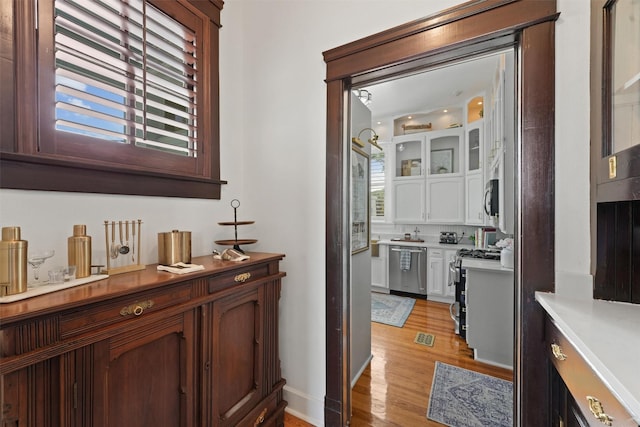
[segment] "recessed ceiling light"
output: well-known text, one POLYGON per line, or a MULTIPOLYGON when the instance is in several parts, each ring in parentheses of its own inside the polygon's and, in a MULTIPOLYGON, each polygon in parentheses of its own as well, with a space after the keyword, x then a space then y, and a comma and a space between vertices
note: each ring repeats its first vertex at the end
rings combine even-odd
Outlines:
POLYGON ((445 113, 446 113, 449 111, 446 109, 442 111, 445 113))
POLYGON ((378 121, 377 124, 380 125, 381 123, 382 122, 378 121))
POLYGON ((412 116, 408 116, 408 119, 412 119, 412 116))

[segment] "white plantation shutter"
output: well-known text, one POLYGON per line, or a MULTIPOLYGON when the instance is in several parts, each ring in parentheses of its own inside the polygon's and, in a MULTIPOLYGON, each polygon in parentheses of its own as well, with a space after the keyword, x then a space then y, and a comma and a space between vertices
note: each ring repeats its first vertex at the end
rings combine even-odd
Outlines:
POLYGON ((197 92, 198 74, 195 33, 144 0, 55 0, 55 98, 56 104, 55 125, 58 130, 194 158, 197 148, 197 92))
POLYGON ((385 181, 385 164, 384 151, 379 150, 373 146, 372 147, 370 166, 371 173, 370 182, 371 206, 371 215, 373 218, 384 219, 384 214, 385 181))

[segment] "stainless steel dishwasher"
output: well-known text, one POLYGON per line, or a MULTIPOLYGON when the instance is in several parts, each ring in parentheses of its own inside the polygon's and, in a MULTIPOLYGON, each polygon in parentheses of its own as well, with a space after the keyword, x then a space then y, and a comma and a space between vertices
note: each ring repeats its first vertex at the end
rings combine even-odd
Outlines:
POLYGON ((389 256, 389 288, 393 291, 398 291, 427 296, 427 248, 408 246, 391 246, 389 256))

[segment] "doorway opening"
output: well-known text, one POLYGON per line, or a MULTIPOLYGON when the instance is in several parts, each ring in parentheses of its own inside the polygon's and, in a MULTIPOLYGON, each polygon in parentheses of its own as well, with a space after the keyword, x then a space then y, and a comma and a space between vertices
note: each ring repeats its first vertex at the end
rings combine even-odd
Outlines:
POLYGON ((546 351, 541 345, 543 334, 543 310, 534 302, 535 291, 553 291, 554 269, 553 237, 554 221, 553 157, 554 83, 554 22, 557 18, 555 1, 540 0, 535 2, 519 1, 469 2, 428 17, 343 46, 324 53, 327 70, 327 196, 326 289, 327 377, 325 403, 325 425, 348 425, 350 414, 350 298, 349 294, 350 242, 349 172, 351 144, 348 135, 349 96, 352 88, 387 79, 513 46, 518 54, 519 86, 517 134, 521 142, 517 164, 519 180, 516 184, 519 217, 515 229, 519 244, 516 248, 516 341, 514 397, 514 422, 518 425, 549 425, 546 351))

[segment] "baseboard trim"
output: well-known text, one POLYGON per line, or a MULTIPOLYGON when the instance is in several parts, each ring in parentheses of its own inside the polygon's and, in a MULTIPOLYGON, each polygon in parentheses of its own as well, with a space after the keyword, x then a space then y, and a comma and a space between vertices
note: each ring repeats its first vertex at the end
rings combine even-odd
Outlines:
POLYGON ((283 397, 288 403, 285 411, 290 414, 307 422, 317 427, 324 427, 324 407, 323 400, 309 395, 301 391, 285 385, 283 392, 283 397))
POLYGON ((361 367, 352 380, 351 384, 351 388, 353 388, 366 368, 368 367, 374 355, 370 354, 365 362, 361 367))

